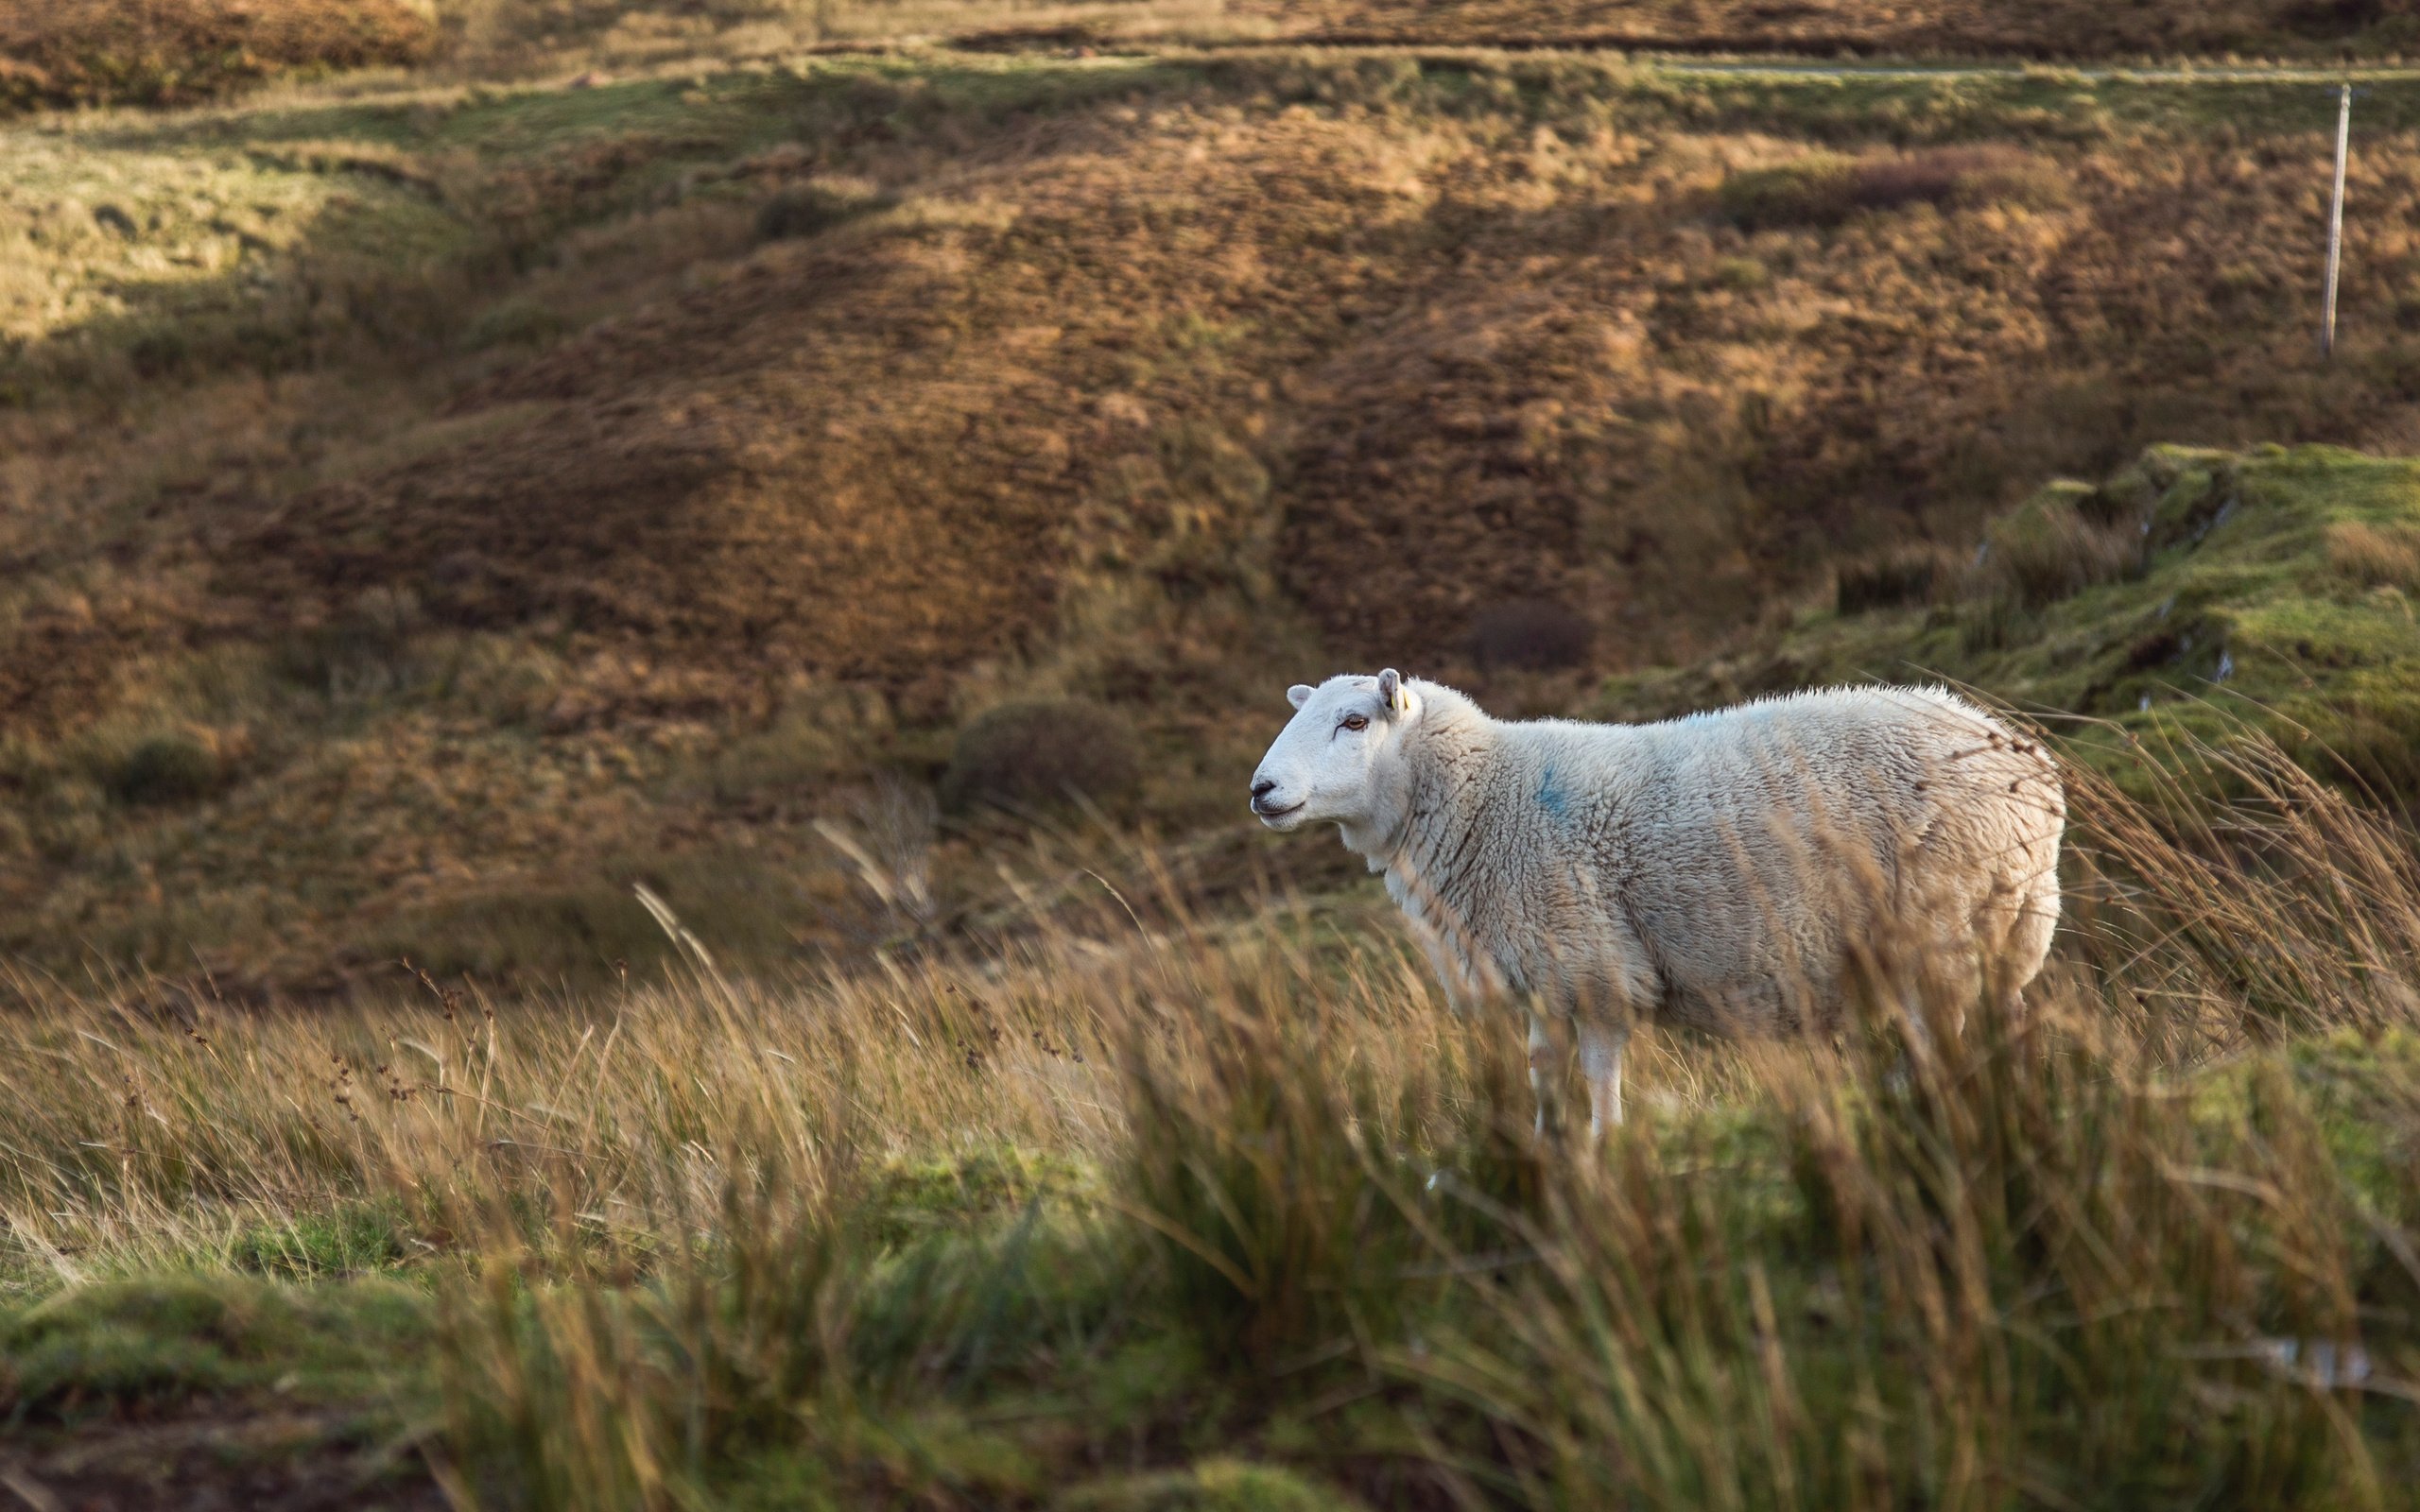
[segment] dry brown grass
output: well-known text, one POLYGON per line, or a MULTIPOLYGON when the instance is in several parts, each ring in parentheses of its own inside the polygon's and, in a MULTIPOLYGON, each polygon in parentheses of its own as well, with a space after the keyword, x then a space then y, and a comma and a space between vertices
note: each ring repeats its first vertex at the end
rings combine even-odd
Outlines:
POLYGON ((1992 524, 1963 587, 1972 595, 2005 599, 2019 610, 2035 610, 2100 583, 2114 581, 2140 572, 2149 558, 2149 522, 2139 510, 2120 507, 2081 485, 2048 490, 2018 511, 1992 524))
POLYGON ((2340 521, 2326 531, 2325 549, 2330 567, 2363 588, 2389 587, 2409 591, 2420 587, 2420 529, 2340 521))
POLYGON ((425 62, 434 53, 438 31, 423 9, 404 0, 26 0, 0 9, 0 111, 27 104, 70 105, 114 102, 172 106, 216 99, 282 75, 425 62))
MULTIPOLYGON (((1453 1013, 1382 899, 1274 902, 1240 921, 1207 914, 1182 880, 1182 858, 1145 847, 1101 847, 1053 872, 1019 868, 1023 922, 969 936, 928 934, 864 972, 765 979, 727 974, 715 956, 730 922, 644 902, 677 952, 596 994, 507 999, 391 961, 377 1001, 325 1012, 266 1011, 222 1002, 206 983, 129 979, 92 994, 19 974, 0 1027, 0 1208, 9 1256, 72 1280, 229 1242, 239 1233, 364 1201, 399 1201, 409 1223, 457 1229, 498 1205, 579 1215, 604 1240, 647 1244, 709 1213, 745 1170, 833 1176, 937 1152, 1015 1148, 1115 1164, 1134 1132, 1128 1098, 1217 1079, 1220 1057, 1314 1045, 1334 1083, 1409 1090, 1439 1118, 1494 1075, 1492 1042, 1516 1040, 1512 1017, 1471 1022, 1453 1013), (1136 1086, 1137 1057, 1172 1057, 1136 1086)), ((2330 1027, 2402 1028, 2420 1001, 2402 974, 2420 949, 2420 868, 2411 836, 2251 736, 2233 746, 2168 752, 2165 763, 2225 765, 2241 796, 2222 803, 2171 780, 2145 805, 2085 768, 2070 767, 2065 944, 2037 996, 2100 1052, 2123 1053, 2140 1073, 2204 1064, 2259 1043, 2330 1027)), ((1752 1098, 1762 1075, 1843 1046, 1720 1041, 1651 1031, 1635 1044, 1628 1085, 1649 1122, 1752 1098)), ((863 830, 851 842, 862 887, 892 903, 921 893, 916 862, 863 830)), ((1893 991, 1929 991, 1925 961, 1883 939, 1863 950, 1868 974, 1893 991)), ((1490 1091, 1526 1123, 1526 1088, 1490 1091)), ((785 1198, 810 1207, 821 1189, 812 1180, 785 1198)))
POLYGON ((2218 1477, 2258 1503, 2381 1509, 2420 1443, 2404 1392, 2419 1371, 2411 1209, 2420 894, 2411 838, 2256 748, 2186 753, 2234 765, 2251 798, 2143 810, 2080 776, 2066 945, 2021 1017, 1936 1000, 1876 941, 1874 1001, 1835 1038, 1733 1046, 1648 1033, 1634 1054, 1633 1121, 1600 1156, 1530 1145, 1511 1024, 1454 1016, 1374 918, 1275 911, 1244 929, 1205 924, 1132 853, 1053 928, 1002 953, 941 953, 845 981, 728 983, 694 947, 678 974, 580 1000, 494 1004, 430 983, 410 1002, 313 1017, 223 1012, 205 1001, 51 997, 1 1022, 0 1198, 9 1280, 35 1289, 160 1266, 320 1274, 335 1213, 386 1263, 426 1272, 443 1301, 444 1473, 474 1504, 654 1509, 691 1503, 748 1466, 842 1486, 842 1502, 1040 1506, 1080 1479, 1233 1447, 1385 1504, 1694 1504, 1709 1484, 1752 1505, 1893 1507, 1927 1486, 1977 1505, 2012 1476, 2049 1497, 2121 1483, 2132 1505, 2185 1505, 2218 1477))

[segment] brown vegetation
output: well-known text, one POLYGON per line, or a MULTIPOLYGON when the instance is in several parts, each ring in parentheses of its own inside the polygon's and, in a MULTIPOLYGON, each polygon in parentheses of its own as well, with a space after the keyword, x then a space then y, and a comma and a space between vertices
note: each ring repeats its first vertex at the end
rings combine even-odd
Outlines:
POLYGON ((1110 803, 1130 796, 1140 779, 1139 761, 1131 733, 1115 716, 1098 707, 1068 700, 1011 704, 986 713, 962 730, 936 792, 943 810, 961 814, 983 807, 1028 813, 1072 802, 1110 803))
POLYGON ((2038 211, 2054 209, 2067 198, 2066 181, 2053 163, 2007 147, 1951 146, 1857 157, 1824 151, 1775 166, 1740 170, 1726 178, 1716 195, 1723 213, 1742 229, 1751 232, 1794 227, 1833 227, 1860 213, 1889 213, 1923 203, 1942 209, 1999 207, 2038 211))
POLYGON ((158 105, 188 104, 217 97, 282 74, 424 62, 433 53, 438 30, 426 15, 406 0, 17 0, 0 9, 0 111, 29 104, 72 105, 109 101, 158 105))
POLYGON ((1834 599, 1837 612, 1845 615, 1927 603, 1959 581, 1961 562, 1957 556, 1937 544, 1890 548, 1866 558, 1844 562, 1837 569, 1834 599))
POLYGON ((2005 598, 2023 610, 2032 610, 2073 595, 2086 588, 2138 573, 2148 563, 2148 520, 2079 484, 2071 488, 2048 490, 2022 508, 1991 524, 1967 586, 1981 596, 2005 598))
POLYGON ((2328 527, 2325 543, 2329 566, 2363 588, 2389 587, 2404 591, 2420 590, 2420 529, 2409 524, 2399 528, 2345 521, 2328 527))
POLYGON ((1506 668, 1541 672, 1580 666, 1588 661, 1596 635, 1587 618, 1568 606, 1544 599, 1495 605, 1481 610, 1473 622, 1463 646, 1472 662, 1482 670, 1506 668))
MULTIPOLYGON (((591 971, 649 938, 619 885, 649 878, 776 956, 864 938, 847 864, 818 833, 887 781, 928 789, 972 714, 1008 701, 1071 698, 1119 711, 1142 747, 1141 815, 1172 830, 1231 829, 1235 782, 1283 712, 1275 689, 1353 664, 1469 673, 1481 614, 1506 603, 1566 603, 1596 627, 1581 673, 1695 657, 1901 538, 1957 541, 2048 474, 2095 474, 2151 439, 2412 441, 2413 336, 2379 318, 2420 261, 2420 158, 2400 128, 2364 139, 2341 359, 2321 366, 2308 334, 2324 100, 2207 122, 2195 95, 2054 82, 2048 106, 1950 82, 1681 91, 1597 60, 1371 56, 904 67, 847 62, 294 117, 270 112, 214 222, 167 170, 96 206, 64 187, 29 193, 6 311, 9 595, 0 681, 11 946, 214 969, 227 981, 341 986, 397 950, 456 938, 458 963, 591 971), (1903 185, 1850 216, 1744 230, 1717 213, 1726 182, 1806 158, 1815 142, 1903 185), (2066 185, 2058 197, 1968 195, 1974 170, 2015 165, 2066 185)), ((933 862, 942 912, 978 907, 990 868, 944 834, 933 862)), ((1240 884, 1243 836, 1200 863, 1240 884)))
MULTIPOLYGON (((1320 17, 1326 34, 1374 41, 1590 44, 1684 50, 2081 60, 2130 55, 2326 53, 2344 47, 2381 49, 2420 44, 2411 15, 2388 0, 2169 0, 2149 4, 2108 4, 2091 0, 1803 0, 1778 5, 1770 0, 1341 0, 1320 17)), ((1253 0, 1271 11, 1295 9, 1284 0, 1253 0)))
POLYGON ((38 105, 179 104, 223 97, 269 78, 374 65, 436 65, 452 77, 514 77, 659 66, 702 56, 775 56, 787 49, 946 42, 968 50, 1063 52, 1154 43, 1256 44, 1277 40, 1527 47, 1582 46, 1754 53, 2081 60, 2155 55, 2376 56, 2420 47, 2420 25, 2384 0, 2172 0, 2125 7, 2069 0, 2021 6, 1973 0, 1910 6, 1903 0, 1821 0, 1779 7, 1763 0, 1065 0, 1040 9, 1016 0, 26 0, 0 12, 0 112, 38 105))

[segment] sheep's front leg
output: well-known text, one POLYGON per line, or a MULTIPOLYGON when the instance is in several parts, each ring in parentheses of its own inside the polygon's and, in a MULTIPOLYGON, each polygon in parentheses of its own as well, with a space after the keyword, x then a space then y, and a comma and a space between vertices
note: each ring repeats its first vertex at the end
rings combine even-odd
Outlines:
POLYGON ((1551 1125, 1550 1113, 1554 1101, 1552 1090, 1557 1068, 1554 1040, 1545 1016, 1533 1010, 1529 1015, 1529 1074, 1536 1103, 1535 1134, 1541 1140, 1546 1139, 1551 1125))
POLYGON ((1621 1076, 1623 1055, 1630 1033, 1629 1026, 1582 1018, 1578 1024, 1578 1049, 1582 1071, 1587 1082, 1590 1103, 1590 1136, 1592 1143, 1601 1140, 1605 1127, 1622 1123, 1621 1076))

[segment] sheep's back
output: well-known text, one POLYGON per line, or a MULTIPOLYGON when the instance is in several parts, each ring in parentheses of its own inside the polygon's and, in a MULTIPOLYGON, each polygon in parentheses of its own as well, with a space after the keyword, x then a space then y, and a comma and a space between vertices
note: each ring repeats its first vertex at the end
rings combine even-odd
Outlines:
POLYGON ((1727 1020, 1705 1026, 1766 1032, 1837 1007, 1839 964, 1851 938, 1885 911, 1927 920, 1966 919, 2016 895, 2054 868, 2062 812, 2055 772, 2042 749, 1951 695, 1922 689, 1849 689, 1770 700, 1629 730, 1633 782, 1604 859, 1621 871, 1634 921, 1667 980, 1677 1018, 1727 1020))

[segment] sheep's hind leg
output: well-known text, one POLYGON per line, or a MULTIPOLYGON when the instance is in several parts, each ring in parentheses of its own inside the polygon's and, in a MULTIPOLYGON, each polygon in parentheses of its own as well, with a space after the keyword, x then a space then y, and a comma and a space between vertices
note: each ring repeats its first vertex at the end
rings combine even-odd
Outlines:
POLYGON ((1592 1143, 1601 1140, 1606 1126, 1619 1125, 1623 1120, 1621 1090, 1622 1058, 1630 1032, 1629 1026, 1583 1019, 1578 1022, 1578 1050, 1582 1073, 1586 1079, 1590 1101, 1590 1136, 1592 1143))
POLYGON ((1529 1017, 1529 1075, 1536 1104, 1534 1130, 1536 1137, 1543 1142, 1553 1125, 1553 1077, 1557 1070, 1554 1040, 1546 1018, 1533 1010, 1529 1017))

